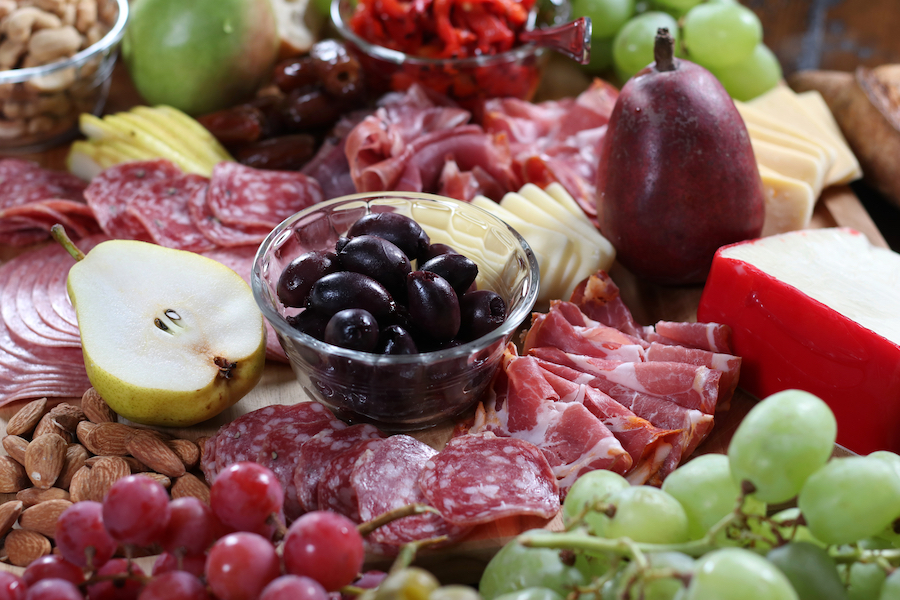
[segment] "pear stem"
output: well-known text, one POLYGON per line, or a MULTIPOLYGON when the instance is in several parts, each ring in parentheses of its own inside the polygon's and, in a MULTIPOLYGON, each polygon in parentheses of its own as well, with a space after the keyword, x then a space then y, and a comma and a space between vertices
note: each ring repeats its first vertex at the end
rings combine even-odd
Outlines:
POLYGON ((85 255, 74 243, 68 236, 64 228, 65 227, 58 223, 52 226, 50 230, 51 235, 57 242, 61 244, 66 251, 77 261, 84 259, 85 255))
POLYGON ((675 71, 674 54, 674 39, 667 28, 659 28, 655 38, 654 49, 655 67, 658 72, 675 71))

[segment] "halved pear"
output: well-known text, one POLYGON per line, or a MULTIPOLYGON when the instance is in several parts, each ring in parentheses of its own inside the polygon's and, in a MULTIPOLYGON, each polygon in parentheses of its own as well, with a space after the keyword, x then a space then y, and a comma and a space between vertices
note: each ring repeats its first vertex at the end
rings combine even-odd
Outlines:
POLYGON ((97 245, 71 268, 67 282, 68 293, 76 311, 87 372, 91 384, 115 411, 131 421, 150 425, 187 426, 209 419, 237 402, 259 382, 265 362, 265 331, 263 317, 245 280, 223 264, 197 254, 138 241, 112 240, 97 245))

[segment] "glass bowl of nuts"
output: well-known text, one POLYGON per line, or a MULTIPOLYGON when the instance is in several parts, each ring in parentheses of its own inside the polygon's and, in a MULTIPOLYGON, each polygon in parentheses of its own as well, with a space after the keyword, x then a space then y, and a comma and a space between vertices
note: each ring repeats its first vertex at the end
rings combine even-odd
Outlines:
POLYGON ((256 300, 275 332, 304 391, 346 421, 371 423, 386 431, 408 431, 424 429, 465 412, 483 398, 514 333, 530 315, 538 292, 539 274, 536 258, 525 240, 499 218, 471 204, 435 195, 407 192, 360 193, 320 203, 291 216, 270 233, 258 250, 250 281, 256 300))
POLYGON ((0 153, 39 152, 67 141, 78 133, 78 118, 81 113, 99 114, 106 102, 119 42, 122 38, 129 14, 128 0, 12 0, 0 5, 0 153))

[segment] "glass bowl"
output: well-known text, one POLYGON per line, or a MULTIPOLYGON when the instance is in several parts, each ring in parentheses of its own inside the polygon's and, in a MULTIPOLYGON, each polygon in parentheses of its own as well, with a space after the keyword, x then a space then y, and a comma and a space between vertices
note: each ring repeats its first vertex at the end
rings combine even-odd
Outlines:
POLYGON ((368 422, 388 431, 409 431, 427 428, 466 411, 481 398, 498 367, 505 347, 518 327, 529 317, 538 292, 539 272, 536 258, 525 240, 504 222, 482 209, 460 201, 429 194, 397 192, 355 194, 320 203, 288 218, 269 234, 257 252, 251 278, 254 297, 273 328, 303 389, 309 396, 330 408, 338 417, 349 422, 368 422), (277 298, 276 287, 281 271, 295 257, 310 250, 333 249, 336 241, 358 219, 369 212, 395 211, 416 220, 429 235, 432 243, 446 243, 479 264, 478 289, 490 289, 501 295, 507 304, 507 319, 500 327, 474 341, 448 349, 412 355, 382 355, 351 350, 327 344, 292 327, 286 318, 300 311, 284 307, 277 298))
MULTIPOLYGON (((112 72, 117 56, 118 43, 122 38, 129 16, 129 0, 106 0, 106 4, 99 2, 99 20, 106 16, 108 31, 90 46, 63 60, 25 68, 0 70, 0 153, 5 154, 39 152, 68 141, 77 135, 79 114, 84 113, 100 114, 108 96, 112 72)), ((94 34, 100 34, 88 29, 87 39, 94 34)))
MULTIPOLYGON (((415 82, 454 100, 466 109, 474 110, 482 100, 497 97, 513 97, 530 101, 537 89, 549 56, 549 50, 531 43, 524 44, 498 54, 455 59, 436 59, 419 57, 368 42, 353 31, 348 24, 355 7, 355 0, 332 0, 331 17, 335 27, 349 48, 357 57, 366 75, 366 84, 378 93, 406 90, 415 82)), ((534 27, 558 25, 568 22, 571 12, 569 0, 539 0, 534 27)))

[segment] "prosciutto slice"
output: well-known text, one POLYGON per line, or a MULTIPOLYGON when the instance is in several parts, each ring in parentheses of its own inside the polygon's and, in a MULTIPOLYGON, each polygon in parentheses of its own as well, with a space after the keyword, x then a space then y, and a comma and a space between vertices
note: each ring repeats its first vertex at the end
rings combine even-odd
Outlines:
POLYGON ((572 324, 559 304, 553 305, 548 313, 534 315, 523 345, 525 353, 536 348, 550 347, 577 354, 627 362, 642 362, 645 358, 643 346, 633 342, 619 331, 601 324, 595 327, 580 327, 572 324))
POLYGON ((680 362, 698 366, 702 366, 719 371, 718 400, 716 406, 717 411, 728 409, 738 383, 742 358, 731 354, 719 353, 676 345, 663 344, 652 342, 646 352, 647 361, 657 361, 680 362))

